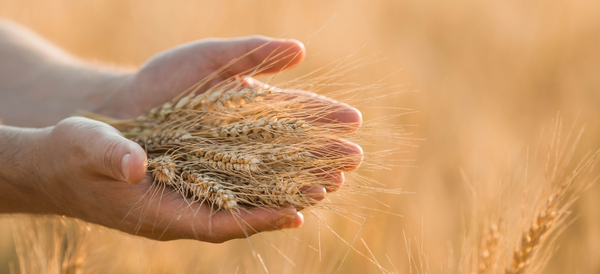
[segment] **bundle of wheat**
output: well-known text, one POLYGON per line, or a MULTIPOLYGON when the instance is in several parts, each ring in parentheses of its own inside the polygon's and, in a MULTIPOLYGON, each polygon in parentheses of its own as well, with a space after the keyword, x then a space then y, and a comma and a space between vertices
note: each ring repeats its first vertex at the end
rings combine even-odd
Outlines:
POLYGON ((203 93, 198 93, 198 85, 174 100, 152 110, 148 115, 129 120, 102 119, 99 115, 91 117, 108 123, 120 130, 123 134, 146 149, 148 157, 148 169, 154 178, 154 185, 170 187, 192 201, 206 204, 216 209, 234 210, 240 206, 257 207, 282 206, 307 207, 317 202, 313 196, 304 194, 316 184, 326 187, 337 187, 326 178, 352 164, 360 161, 363 155, 343 153, 339 137, 344 134, 355 131, 357 126, 337 122, 326 117, 340 107, 326 104, 309 96, 293 95, 265 85, 251 86, 244 78, 234 77, 211 88, 203 93))

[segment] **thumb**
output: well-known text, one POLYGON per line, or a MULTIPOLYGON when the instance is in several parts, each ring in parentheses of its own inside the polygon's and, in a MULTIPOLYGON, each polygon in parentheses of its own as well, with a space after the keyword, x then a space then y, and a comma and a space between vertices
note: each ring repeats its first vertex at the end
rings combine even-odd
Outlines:
POLYGON ((268 73, 275 73, 295 67, 305 58, 305 47, 300 41, 293 39, 278 39, 257 35, 247 37, 232 39, 215 39, 209 43, 213 44, 214 53, 215 63, 221 66, 227 65, 228 63, 233 62, 228 68, 231 75, 245 74, 259 66, 259 74, 268 73))
POLYGON ((187 62, 191 61, 195 63, 194 67, 200 64, 208 62, 211 72, 225 67, 227 76, 252 73, 257 68, 257 74, 275 73, 295 67, 305 58, 305 47, 300 41, 293 39, 279 39, 256 35, 240 38, 213 38, 200 40, 182 45, 160 54, 161 57, 168 56, 168 61, 173 63, 180 67, 187 62), (199 58, 193 59, 194 55, 199 58))
POLYGON ((68 125, 67 129, 73 137, 72 141, 77 147, 82 148, 85 152, 85 156, 86 168, 92 172, 102 176, 106 176, 116 180, 136 184, 140 182, 146 175, 147 163, 146 154, 144 150, 136 143, 123 137, 119 131, 107 124, 89 119, 77 117, 73 117, 65 120, 68 125))

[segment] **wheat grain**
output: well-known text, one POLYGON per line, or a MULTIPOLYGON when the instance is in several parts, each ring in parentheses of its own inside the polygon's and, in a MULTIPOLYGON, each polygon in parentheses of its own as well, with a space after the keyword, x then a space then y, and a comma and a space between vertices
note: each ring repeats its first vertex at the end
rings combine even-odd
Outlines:
POLYGON ((561 189, 549 197, 542 208, 538 210, 534 217, 532 222, 529 227, 522 235, 519 242, 516 247, 512 257, 512 261, 510 265, 506 270, 506 274, 521 274, 525 272, 532 263, 538 250, 542 245, 548 234, 551 232, 557 221, 565 212, 559 209, 559 202, 564 196, 563 187, 561 189))
POLYGON ((148 169, 158 186, 167 186, 194 202, 206 203, 218 209, 231 210, 241 206, 271 207, 289 205, 303 208, 316 202, 310 198, 303 195, 301 190, 317 185, 328 185, 327 178, 332 170, 340 170, 348 163, 359 159, 327 147, 331 139, 338 139, 340 125, 333 123, 329 125, 317 120, 336 110, 308 97, 283 95, 271 88, 249 87, 240 78, 234 78, 214 86, 202 94, 197 94, 195 90, 151 110, 149 114, 125 121, 110 119, 104 120, 118 129, 127 137, 141 145, 148 155, 148 169))
POLYGON ((275 116, 261 118, 255 121, 251 120, 245 122, 219 128, 213 131, 213 136, 218 137, 229 137, 238 138, 243 141, 246 141, 250 139, 273 139, 282 136, 287 135, 288 137, 299 133, 307 133, 311 127, 304 121, 297 119, 283 118, 285 119, 279 119, 275 116))
POLYGON ((497 258, 497 248, 502 236, 500 232, 500 227, 501 221, 490 223, 487 230, 482 239, 481 243, 481 247, 479 252, 478 273, 481 274, 492 273, 492 269, 496 266, 495 265, 497 258))
POLYGON ((167 156, 159 156, 153 159, 149 159, 148 163, 148 167, 156 181, 163 183, 169 183, 175 180, 176 170, 176 166, 171 157, 167 156))

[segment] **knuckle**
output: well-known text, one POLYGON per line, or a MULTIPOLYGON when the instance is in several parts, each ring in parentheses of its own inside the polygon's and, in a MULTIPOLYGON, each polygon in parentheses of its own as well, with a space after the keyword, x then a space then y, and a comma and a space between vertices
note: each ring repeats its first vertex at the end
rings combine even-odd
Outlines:
POLYGON ((119 151, 118 149, 120 145, 116 142, 110 142, 106 148, 105 149, 104 157, 103 158, 103 162, 102 160, 105 169, 110 172, 111 170, 112 172, 113 166, 117 163, 114 163, 114 159, 120 155, 118 155, 119 151))

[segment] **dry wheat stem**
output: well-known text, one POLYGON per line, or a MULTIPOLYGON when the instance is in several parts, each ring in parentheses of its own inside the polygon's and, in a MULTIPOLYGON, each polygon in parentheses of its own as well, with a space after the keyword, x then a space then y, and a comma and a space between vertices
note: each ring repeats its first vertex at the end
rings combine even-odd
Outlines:
POLYGON ((495 266, 498 254, 497 249, 500 241, 502 237, 500 230, 501 221, 500 221, 490 223, 482 239, 479 253, 478 264, 478 273, 481 274, 492 273, 492 270, 495 266))
MULTIPOLYGON (((149 161, 148 168, 155 180, 156 185, 168 186, 195 202, 205 203, 217 209, 233 210, 239 206, 258 206, 262 207, 291 205, 297 207, 306 207, 317 202, 302 194, 302 189, 320 182, 329 170, 352 161, 349 157, 322 145, 331 137, 331 130, 301 118, 296 118, 308 101, 302 98, 303 102, 268 99, 272 92, 258 87, 253 88, 243 87, 239 82, 231 81, 201 94, 192 93, 153 109, 148 115, 125 121, 120 121, 112 124, 146 149, 149 161), (324 154, 317 158, 311 151, 320 151, 324 154)), ((313 121, 326 115, 327 107, 313 106, 314 114, 306 116, 313 121)))
MULTIPOLYGON (((598 151, 595 154, 585 157, 579 165, 575 168, 571 174, 564 174, 565 177, 557 176, 564 171, 553 171, 549 173, 551 181, 562 179, 564 183, 556 188, 543 202, 540 207, 536 210, 530 223, 522 233, 514 249, 511 260, 507 265, 505 272, 510 274, 533 273, 539 271, 545 262, 544 258, 547 254, 547 247, 552 241, 548 240, 555 234, 558 234, 563 227, 565 219, 569 214, 568 208, 576 201, 580 194, 588 185, 580 182, 584 172, 589 172, 591 167, 595 161, 598 151)), ((558 165, 558 160, 562 154, 555 154, 556 162, 558 165)), ((569 155, 566 160, 571 160, 569 155)))
POLYGON ((560 208, 559 203, 565 196, 564 187, 550 196, 542 208, 538 210, 534 217, 532 222, 527 230, 523 232, 519 242, 516 247, 512 257, 512 261, 505 273, 516 274, 521 274, 525 272, 532 263, 532 261, 541 247, 544 241, 556 226, 558 222, 567 212, 564 208, 560 208))
MULTIPOLYGON (((355 134, 356 126, 338 122, 327 117, 340 109, 334 104, 327 104, 310 94, 298 93, 289 94, 277 88, 265 86, 248 86, 243 77, 233 77, 214 86, 203 93, 197 92, 206 81, 199 83, 174 100, 151 110, 149 114, 128 120, 116 120, 91 114, 87 116, 109 123, 145 149, 148 157, 148 171, 154 178, 154 186, 169 187, 191 201, 206 204, 214 208, 234 211, 239 207, 271 207, 292 206, 303 209, 318 202, 302 192, 316 185, 336 187, 333 174, 350 166, 361 160, 364 155, 348 155, 338 150, 340 145, 332 140, 357 136, 364 141, 378 142, 384 138, 406 145, 409 141, 404 134, 355 134)), ((403 192, 370 186, 374 182, 358 176, 358 185, 345 187, 349 193, 367 194, 380 192, 397 193, 403 192)), ((366 164, 372 168, 395 165, 389 162, 378 164, 366 164)), ((315 87, 329 85, 325 76, 322 83, 316 83, 315 87)), ((382 155, 396 152, 384 151, 382 155)), ((373 126, 384 124, 376 121, 373 126)), ((352 91, 358 93, 359 88, 352 91)))

